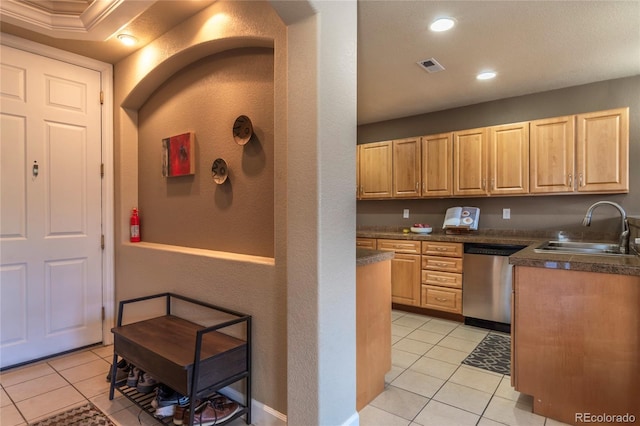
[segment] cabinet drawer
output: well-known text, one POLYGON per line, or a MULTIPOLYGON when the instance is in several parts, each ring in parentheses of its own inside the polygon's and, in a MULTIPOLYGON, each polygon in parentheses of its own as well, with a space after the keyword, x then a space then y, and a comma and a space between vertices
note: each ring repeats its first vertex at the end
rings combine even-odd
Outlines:
POLYGON ((381 239, 377 239, 377 249, 380 250, 391 251, 403 253, 420 254, 420 241, 395 240, 381 239))
POLYGON ((356 238, 356 247, 370 249, 376 249, 376 239, 368 238, 356 238))
POLYGON ((446 256, 455 257, 462 257, 463 251, 463 243, 432 242, 422 241, 422 254, 425 255, 446 256))
POLYGON ((438 286, 442 286, 462 289, 462 274, 458 273, 442 272, 438 271, 426 270, 422 270, 422 278, 421 280, 422 284, 426 284, 438 286))
POLYGON ((423 285, 421 294, 422 296, 422 307, 438 310, 456 313, 462 313, 462 292, 461 290, 423 285))
POLYGON ((451 272, 462 273, 462 258, 443 257, 431 256, 422 256, 422 269, 426 269, 438 271, 451 272))

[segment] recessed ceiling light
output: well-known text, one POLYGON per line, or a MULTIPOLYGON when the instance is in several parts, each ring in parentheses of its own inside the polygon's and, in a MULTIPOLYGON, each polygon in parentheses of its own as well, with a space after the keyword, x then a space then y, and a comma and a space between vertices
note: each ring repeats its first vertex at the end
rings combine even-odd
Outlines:
POLYGON ((478 74, 476 77, 479 80, 486 80, 493 79, 495 76, 496 78, 496 73, 491 71, 487 71, 489 72, 483 72, 478 74))
POLYGON ((138 40, 134 36, 127 34, 119 34, 117 37, 123 44, 128 46, 132 46, 136 44, 138 40))
POLYGON ((451 18, 440 18, 436 20, 429 26, 432 31, 439 32, 446 31, 450 29, 455 25, 455 21, 451 18))

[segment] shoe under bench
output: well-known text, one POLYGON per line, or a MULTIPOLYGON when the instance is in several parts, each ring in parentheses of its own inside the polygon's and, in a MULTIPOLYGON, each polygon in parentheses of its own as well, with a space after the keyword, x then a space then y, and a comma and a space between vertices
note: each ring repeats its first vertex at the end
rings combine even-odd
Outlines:
MULTIPOLYGON (((229 422, 243 415, 247 424, 251 424, 251 316, 224 308, 172 293, 162 293, 119 302, 117 324, 112 330, 114 337, 114 351, 109 398, 113 399, 115 389, 153 416, 154 409, 151 405, 154 396, 141 394, 134 388, 126 386, 126 381, 116 382, 118 356, 149 374, 159 382, 188 397, 191 402, 208 397, 222 389, 237 382, 244 381, 244 402, 229 395, 224 395, 239 404, 240 408, 233 416, 221 424, 229 422), (125 316, 129 321, 123 323, 125 316)), ((194 424, 194 410, 190 410, 189 426, 194 424)))

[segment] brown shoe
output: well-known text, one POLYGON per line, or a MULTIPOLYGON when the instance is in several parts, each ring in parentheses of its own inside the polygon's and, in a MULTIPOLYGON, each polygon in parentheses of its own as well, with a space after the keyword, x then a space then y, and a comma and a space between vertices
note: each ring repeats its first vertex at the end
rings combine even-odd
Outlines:
MULTIPOLYGON (((221 395, 213 398, 202 403, 196 407, 194 417, 194 425, 199 426, 210 426, 222 423, 234 415, 239 409, 239 405, 235 402, 221 395)), ((187 424, 190 414, 190 409, 176 410, 173 421, 177 425, 187 424)))

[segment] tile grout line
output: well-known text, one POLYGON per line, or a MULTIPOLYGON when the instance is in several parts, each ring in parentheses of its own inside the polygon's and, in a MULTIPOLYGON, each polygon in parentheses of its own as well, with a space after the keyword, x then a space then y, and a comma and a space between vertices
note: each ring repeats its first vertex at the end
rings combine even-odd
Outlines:
MULTIPOLYGON (((416 419, 429 403, 434 400, 435 395, 446 385, 454 374, 461 368, 463 364, 459 363, 460 364, 450 364, 453 365, 457 365, 456 369, 449 376, 446 380, 443 380, 443 382, 433 394, 433 396, 429 397, 401 388, 397 388, 425 398, 428 399, 427 400, 414 417, 409 422, 414 423, 420 424, 415 421, 416 419)), ((432 348, 431 348, 426 352, 424 354, 420 355, 418 359, 412 363, 407 367, 397 376, 388 384, 391 386, 395 380, 408 370, 423 357, 432 349, 437 346, 447 337, 451 337, 455 338, 455 336, 448 336, 462 324, 456 326, 441 337, 436 343, 432 344, 432 348)), ((429 319, 405 336, 402 337, 397 343, 406 338, 412 333, 417 330, 419 330, 425 325, 432 321, 432 319, 429 319)), ((437 402, 459 410, 461 410, 474 415, 479 415, 470 411, 457 407, 453 406, 449 404, 435 400, 437 402)), ((419 373, 427 376, 442 380, 440 378, 424 373, 419 373)), ((471 389, 478 390, 464 385, 460 385, 471 389)), ((455 350, 457 349, 449 348, 442 346, 441 347, 449 349, 455 350)), ((482 418, 481 414, 478 419, 478 423, 482 418)), ((476 347, 481 343, 479 342, 473 342, 476 343, 476 347)), ((494 392, 489 400, 490 402, 495 392, 495 390, 494 392)), ((382 410, 388 413, 394 415, 394 414, 384 410, 382 410)), ((483 414, 486 409, 486 406, 483 410, 483 414)), ((431 332, 434 334, 441 334, 439 333, 431 332)), ((395 320, 402 318, 401 316, 395 320)), ((496 385, 496 391, 499 384, 499 382, 497 387, 496 385)), ((392 323, 396 321, 393 319, 392 323)), ((465 338, 460 340, 466 340, 465 338)), ((427 329, 423 331, 428 331, 427 329)), ((422 343, 427 343, 426 341, 422 343)), ((445 360, 441 362, 446 362, 445 360)), ((502 375, 501 380, 504 375, 502 375)))
MULTIPOLYGON (((479 368, 478 367, 468 366, 461 361, 459 364, 450 364, 453 365, 457 365, 455 371, 449 375, 449 376, 438 389, 434 392, 432 397, 428 397, 402 388, 398 388, 403 390, 425 398, 427 398, 427 400, 414 417, 409 422, 420 424, 414 421, 432 400, 441 404, 446 405, 455 409, 460 410, 473 415, 479 416, 476 425, 484 418, 484 415, 489 405, 494 398, 502 380, 508 375, 504 374, 498 373, 500 379, 496 387, 492 393, 481 391, 483 390, 476 389, 466 385, 453 382, 452 383, 471 389, 491 395, 481 414, 478 414, 459 407, 454 406, 434 399, 435 395, 450 381, 451 377, 464 366, 467 367, 479 368)), ((427 354, 430 350, 439 345, 440 342, 447 337, 456 338, 455 336, 450 336, 450 334, 464 324, 459 324, 448 332, 426 352, 418 357, 419 358, 407 367, 390 382, 387 384, 391 385, 399 377, 413 366, 416 362, 427 354)), ((433 319, 430 319, 406 335, 401 337, 396 343, 408 338, 407 336, 431 321, 433 319)), ((490 329, 479 342, 473 342, 477 344, 470 353, 489 335, 493 332, 490 329)), ((488 418, 487 419, 503 425, 504 423, 488 418)), ((404 315, 392 320, 392 323, 405 316, 404 315)), ((428 374, 422 373, 430 377, 439 378, 428 374)), ((453 348, 448 348, 445 346, 440 346, 443 348, 457 350, 453 348)), ((387 413, 394 415, 394 414, 383 409, 387 413)), ((466 340, 468 339, 457 338, 462 340, 466 340)), ((503 333, 493 333, 502 335, 503 333)), ((441 333, 433 333, 437 335, 441 333)), ((545 419, 545 425, 546 423, 546 417, 545 419)), ((402 351, 408 353, 407 351, 402 351)), ((439 360, 445 362, 445 361, 439 360)))

